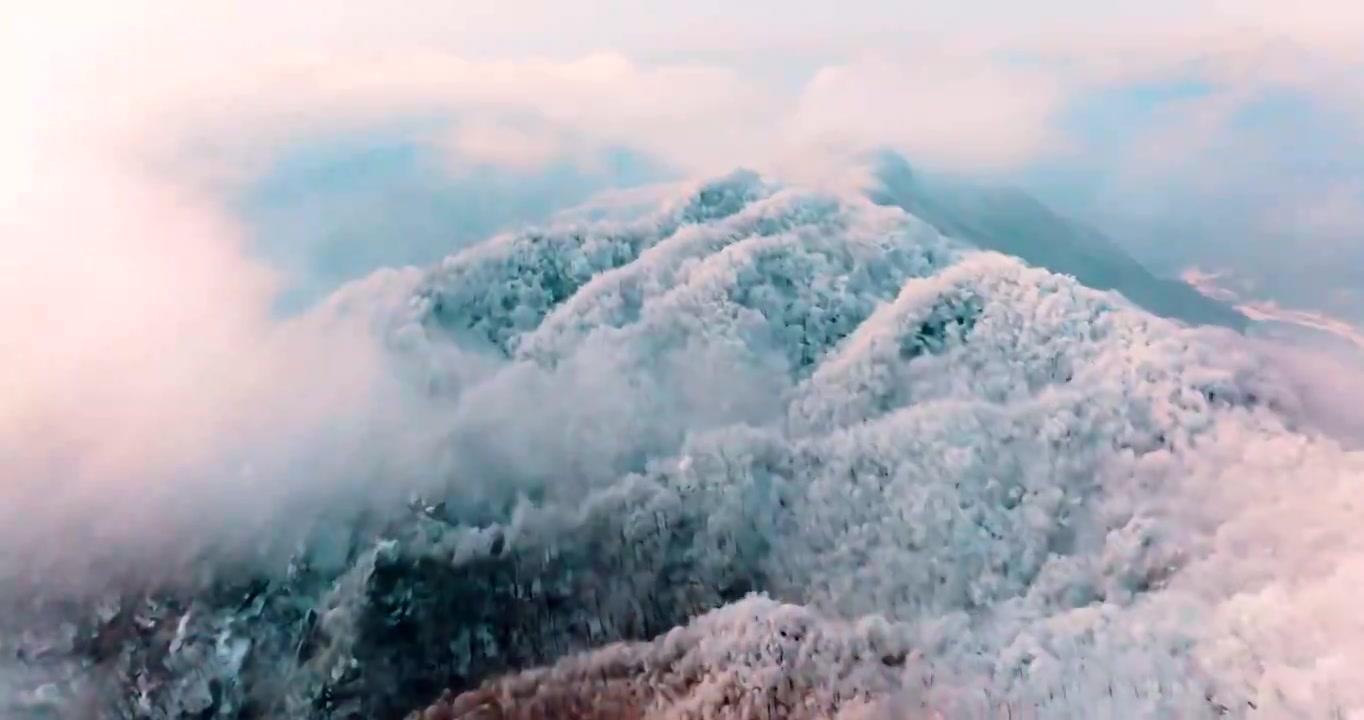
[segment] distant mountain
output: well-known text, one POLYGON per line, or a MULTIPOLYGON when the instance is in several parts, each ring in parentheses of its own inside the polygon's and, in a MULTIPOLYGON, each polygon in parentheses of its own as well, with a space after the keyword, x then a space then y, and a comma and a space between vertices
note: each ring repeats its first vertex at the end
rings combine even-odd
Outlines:
POLYGON ((876 183, 869 193, 875 203, 902 208, 936 228, 939 232, 984 248, 1015 256, 1033 265, 1077 278, 1082 284, 1100 290, 1115 290, 1152 313, 1194 324, 1221 325, 1244 331, 1249 320, 1234 308, 1206 296, 1182 281, 1155 276, 1100 231, 1057 214, 1024 192, 1012 188, 990 187, 955 179, 917 173, 903 157, 886 151, 874 157, 876 183))

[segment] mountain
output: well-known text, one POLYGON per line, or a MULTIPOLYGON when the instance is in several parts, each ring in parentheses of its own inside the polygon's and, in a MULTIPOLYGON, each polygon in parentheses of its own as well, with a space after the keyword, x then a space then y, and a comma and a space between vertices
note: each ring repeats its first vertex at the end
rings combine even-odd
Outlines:
POLYGON ((1029 264, 1075 277, 1087 287, 1117 291, 1152 313, 1194 324, 1214 324, 1244 331, 1249 320, 1233 308, 1209 298, 1183 282, 1155 276, 1098 230, 1058 215, 1022 191, 1010 188, 995 188, 957 179, 921 175, 903 158, 887 151, 874 157, 875 183, 869 194, 875 202, 901 208, 934 226, 941 232, 981 247, 1021 258, 1029 264))
MULTIPOLYGON (((322 521, 333 541, 303 543, 281 572, 245 567, 176 571, 177 584, 111 587, 107 596, 35 605, 36 593, 0 617, 0 678, 15 699, 5 715, 166 718, 753 718, 990 717, 1155 717, 1326 716, 1364 705, 1357 679, 1363 645, 1353 601, 1359 571, 1354 498, 1364 460, 1298 428, 1293 395, 1231 332, 1171 322, 1069 277, 984 248, 1008 241, 1035 257, 1046 213, 1020 201, 989 205, 973 220, 909 194, 929 219, 864 198, 788 186, 741 171, 661 199, 648 211, 586 213, 486 239, 417 274, 386 274, 314 310, 359 309, 391 351, 392 372, 411 388, 410 424, 374 439, 375 483, 412 491, 408 505, 329 502, 325 514, 294 513, 284 533, 322 521), (959 233, 936 229, 954 217, 959 233)), ((1124 267, 1101 251, 1085 252, 1079 269, 1124 267)))

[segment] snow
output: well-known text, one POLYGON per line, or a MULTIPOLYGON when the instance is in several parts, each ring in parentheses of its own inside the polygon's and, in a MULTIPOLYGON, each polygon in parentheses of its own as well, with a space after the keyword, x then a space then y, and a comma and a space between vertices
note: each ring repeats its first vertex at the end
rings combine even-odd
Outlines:
MULTIPOLYGON (((319 312, 358 312, 389 341, 399 372, 426 396, 403 444, 382 449, 404 460, 384 482, 412 489, 460 523, 501 526, 508 543, 563 550, 561 561, 619 567, 588 632, 600 648, 491 683, 504 699, 618 679, 638 704, 690 717, 799 717, 979 716, 1007 707, 1032 717, 1364 716, 1364 629, 1351 600, 1364 575, 1364 542, 1355 499, 1364 457, 1303 428, 1293 388, 1233 333, 1157 318, 1120 296, 948 236, 902 210, 859 197, 807 191, 741 171, 619 218, 604 211, 493 238, 425 271, 390 273, 344 290, 319 312), (623 643, 614 628, 637 607, 668 599, 710 609, 651 642, 623 643), (686 567, 698 591, 658 583, 673 566, 686 567)), ((476 531, 459 542, 430 539, 430 555, 451 562, 501 546, 502 537, 476 531)), ((340 643, 352 620, 343 602, 322 617, 340 643)))
MULTIPOLYGON (((756 673, 739 684, 764 684, 765 671, 805 672, 760 650, 730 649, 743 638, 775 638, 771 612, 836 632, 840 622, 872 622, 918 655, 915 672, 935 674, 935 694, 1023 703, 1051 716, 1076 716, 1119 683, 1125 717, 1163 711, 1206 715, 1219 703, 1235 714, 1364 708, 1357 672, 1364 636, 1339 594, 1362 568, 1353 551, 1364 538, 1343 509, 1362 462, 1323 437, 1298 433, 1291 390, 1228 332, 1186 327, 1148 314, 1121 297, 943 236, 907 213, 856 198, 807 193, 739 173, 643 216, 504 236, 448 259, 425 279, 423 332, 457 344, 490 345, 506 363, 456 400, 452 436, 472 435, 467 466, 455 460, 453 476, 499 474, 501 486, 567 506, 640 475, 706 518, 698 550, 721 564, 743 560, 765 593, 789 606, 751 599, 699 619, 687 632, 709 638, 692 650, 710 673, 756 673)), ((899 682, 843 679, 850 689, 890 692, 899 682)))

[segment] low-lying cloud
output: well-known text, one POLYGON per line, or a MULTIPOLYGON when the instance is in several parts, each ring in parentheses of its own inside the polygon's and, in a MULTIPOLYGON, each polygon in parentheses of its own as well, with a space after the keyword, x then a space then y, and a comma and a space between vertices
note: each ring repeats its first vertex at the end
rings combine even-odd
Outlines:
POLYGON ((5 273, 0 298, 8 318, 0 361, 7 371, 0 403, 6 559, 0 566, 6 581, 17 573, 36 572, 69 582, 111 559, 144 557, 136 562, 153 567, 177 554, 205 550, 226 533, 236 540, 249 539, 253 522, 291 492, 325 480, 288 472, 287 463, 320 448, 322 428, 338 432, 370 411, 381 370, 378 348, 360 326, 276 321, 269 311, 279 277, 245 252, 245 237, 214 201, 119 167, 109 157, 80 157, 29 178, 22 211, 6 228, 5 273), (254 479, 243 463, 253 456, 281 462, 254 479))
MULTIPOLYGON (((211 2, 194 9, 151 1, 109 9, 95 3, 59 2, 20 11, 4 76, 17 111, 0 120, 7 165, 0 175, 4 207, 0 291, 7 318, 0 362, 7 370, 0 410, 5 430, 3 497, 16 557, 59 547, 52 539, 81 528, 100 547, 129 542, 152 547, 183 539, 210 514, 225 529, 292 491, 328 477, 309 462, 343 457, 329 449, 368 430, 378 404, 400 417, 410 400, 385 385, 388 370, 369 328, 273 316, 271 302, 290 279, 252 253, 244 229, 228 210, 229 192, 265 172, 276 151, 300 139, 414 114, 453 118, 448 143, 466 155, 525 169, 550 158, 595 156, 579 149, 623 145, 694 176, 746 165, 820 176, 828 169, 815 161, 872 146, 897 148, 943 169, 1004 174, 1068 144, 1055 117, 1101 78, 1158 72, 1196 54, 1182 41, 1163 42, 1160 28, 1133 22, 1131 35, 1159 49, 1113 71, 1075 72, 1073 24, 1033 18, 1020 52, 1059 52, 1062 71, 1020 61, 998 27, 975 38, 953 15, 922 10, 921 28, 953 29, 973 41, 853 54, 831 39, 808 52, 836 53, 786 95, 755 80, 744 65, 763 41, 741 33, 705 50, 706 62, 678 58, 677 48, 713 24, 689 14, 671 28, 629 13, 589 28, 567 16, 562 5, 526 1, 498 7, 423 3, 398 13, 374 3, 335 8, 211 2), (496 54, 494 39, 565 37, 560 46, 496 54), (278 464, 271 470, 236 467, 236 459, 265 447, 278 464)), ((844 13, 882 13, 886 21, 834 23, 850 48, 867 30, 916 27, 915 13, 853 3, 844 13)), ((1319 5, 1313 22, 1292 25, 1295 41, 1311 46, 1336 19, 1319 5)), ((777 33, 797 53, 811 9, 796 5, 777 33)), ((1231 28, 1201 4, 1194 14, 1210 34, 1231 28)), ((1327 205, 1326 220, 1351 219, 1348 198, 1327 205)), ((1246 19, 1270 26, 1283 18, 1260 13, 1246 19)), ((758 17, 735 26, 761 28, 758 17)), ((1176 137, 1196 135, 1180 124, 1176 137)))

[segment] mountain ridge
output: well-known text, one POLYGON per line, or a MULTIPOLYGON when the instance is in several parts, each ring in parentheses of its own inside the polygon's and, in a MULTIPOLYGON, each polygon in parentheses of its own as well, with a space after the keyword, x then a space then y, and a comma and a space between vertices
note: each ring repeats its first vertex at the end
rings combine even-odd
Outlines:
MULTIPOLYGON (((912 708, 971 718, 1005 708, 1044 718, 1096 712, 1217 718, 1247 710, 1324 712, 1353 686, 1347 662, 1312 695, 1276 698, 1277 634, 1296 627, 1291 612, 1242 604, 1250 582, 1301 563, 1345 562, 1318 539, 1357 522, 1348 503, 1331 501, 1307 515, 1299 504, 1349 493, 1364 467, 1329 442, 1294 430, 1293 395, 1224 328, 1190 327, 1155 316, 1119 296, 945 234, 902 209, 739 172, 701 184, 623 220, 598 217, 500 234, 417 273, 387 273, 345 288, 332 310, 351 312, 391 347, 396 373, 424 400, 395 445, 370 448, 386 489, 410 502, 343 510, 333 503, 315 521, 341 526, 339 549, 304 543, 284 573, 221 579, 200 592, 128 595, 0 637, 17 679, 47 674, 26 701, 100 697, 110 717, 237 719, 242 713, 313 720, 449 717, 472 704, 522 718, 554 707, 603 712, 594 699, 617 700, 628 718, 691 712, 719 718, 854 718, 912 708), (1266 513, 1308 518, 1320 532, 1274 536, 1275 554, 1247 554, 1222 538, 1263 538, 1266 513)), ((1311 635, 1293 657, 1325 657, 1339 648, 1311 635)), ((1274 588, 1291 599, 1314 595, 1330 578, 1274 588)), ((290 515, 291 532, 310 523, 303 512, 290 515)))
POLYGON ((1012 187, 991 187, 959 179, 926 175, 915 171, 904 157, 889 151, 873 154, 874 182, 868 193, 874 202, 901 208, 947 234, 985 248, 1018 257, 1033 265, 1074 277, 1094 289, 1117 291, 1152 313, 1190 323, 1222 325, 1242 332, 1248 327, 1249 319, 1233 308, 1206 296, 1181 281, 1155 276, 1099 230, 1078 221, 1065 218, 1023 191, 1012 187))

